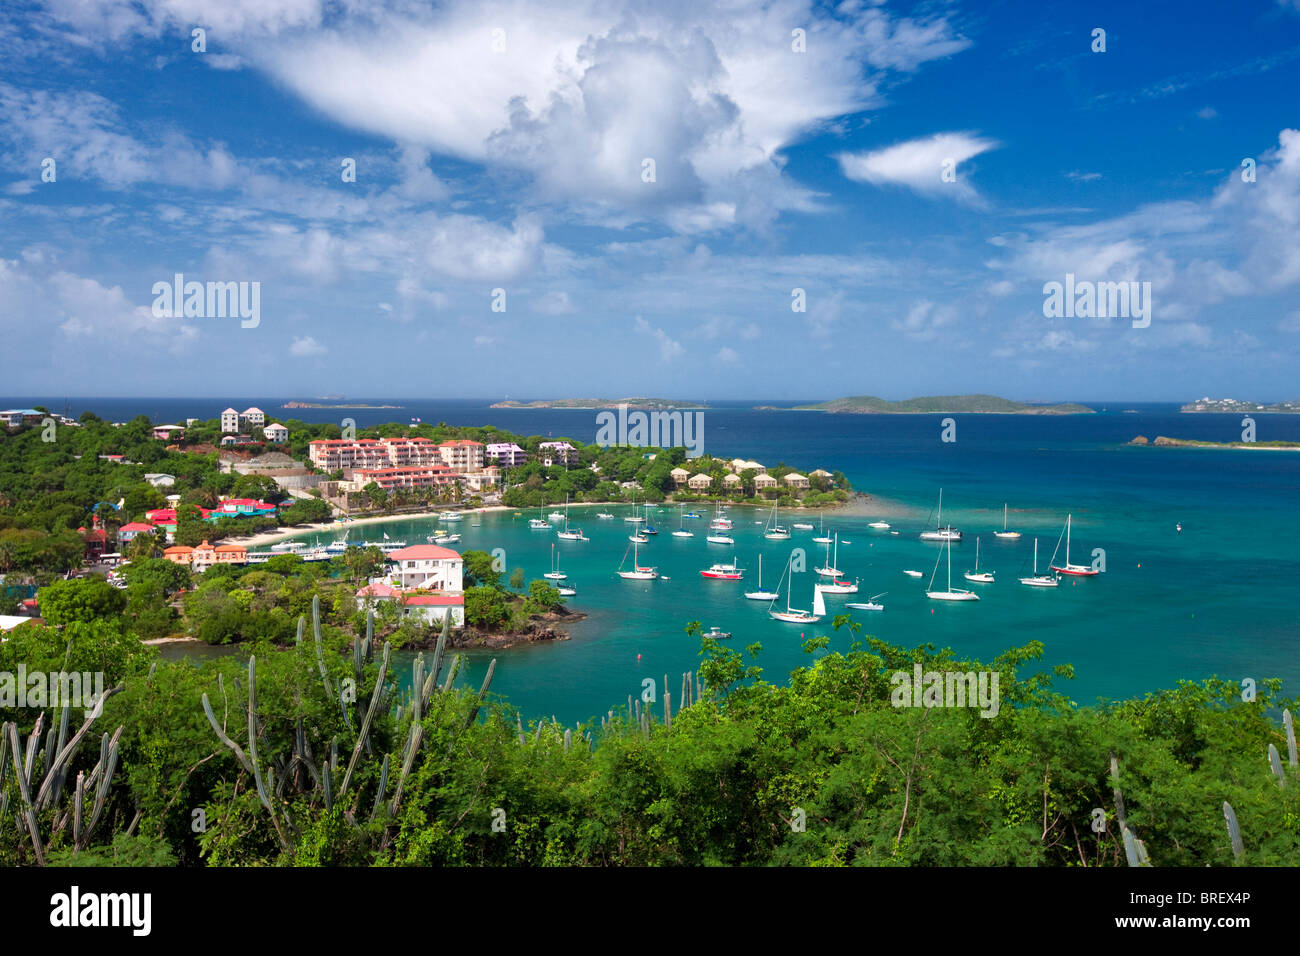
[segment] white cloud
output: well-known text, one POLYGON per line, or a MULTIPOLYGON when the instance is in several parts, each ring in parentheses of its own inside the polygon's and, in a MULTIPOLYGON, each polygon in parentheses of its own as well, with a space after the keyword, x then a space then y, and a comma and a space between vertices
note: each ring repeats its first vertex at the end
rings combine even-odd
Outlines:
POLYGON ((978 195, 965 179, 960 164, 997 146, 997 142, 962 132, 936 134, 929 137, 907 141, 877 150, 857 153, 843 152, 836 155, 845 176, 852 180, 877 185, 903 185, 929 197, 945 196, 968 202, 979 202, 978 195), (954 169, 956 181, 944 182, 945 169, 954 169))
POLYGON ((289 355, 296 357, 307 357, 323 355, 327 351, 326 347, 317 342, 313 337, 308 336, 294 338, 289 348, 289 355))
POLYGON ((1083 172, 1075 170, 1066 173, 1066 177, 1071 180, 1077 182, 1089 182, 1098 180, 1102 178, 1102 174, 1095 172, 1083 172))
POLYGON ((634 326, 638 332, 649 334, 656 342, 659 348, 661 360, 666 363, 671 362, 684 355, 685 351, 679 342, 673 339, 665 333, 663 329, 653 327, 642 318, 639 314, 634 321, 634 326))
POLYGON ((534 307, 537 312, 549 315, 564 315, 578 312, 566 291, 556 290, 548 293, 541 298, 534 307))
POLYGON ((1196 115, 1200 118, 1206 120, 1216 118, 1218 114, 1216 109, 1210 106, 1206 106, 1199 110, 1196 115))
POLYGON ((716 361, 725 365, 734 365, 739 364, 740 358, 737 352, 734 349, 724 346, 718 350, 715 356, 716 361))
POLYGON ((933 341, 943 334, 943 330, 953 326, 959 317, 958 309, 951 305, 939 304, 927 299, 914 303, 903 318, 894 320, 891 324, 894 329, 905 334, 908 338, 919 341, 933 341))

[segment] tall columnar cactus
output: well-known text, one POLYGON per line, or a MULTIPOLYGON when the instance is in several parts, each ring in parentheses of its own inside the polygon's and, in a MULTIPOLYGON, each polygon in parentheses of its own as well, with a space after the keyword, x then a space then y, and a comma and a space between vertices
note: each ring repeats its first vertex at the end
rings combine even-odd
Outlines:
POLYGON ((1241 861, 1245 852, 1238 822, 1234 811, 1230 803, 1226 801, 1223 804, 1223 810, 1235 860, 1241 861))
POLYGON ((339 796, 343 795, 347 790, 360 755, 365 746, 380 700, 383 695, 383 683, 390 660, 391 646, 387 640, 384 644, 382 660, 375 685, 370 697, 370 703, 360 729, 359 736, 339 789, 339 796))
POLYGON ((1285 788, 1286 784, 1286 774, 1281 762, 1278 750, 1274 744, 1269 743, 1268 748, 1268 758, 1271 769, 1281 788, 1285 788))
POLYGON ((466 729, 472 724, 478 713, 483 703, 493 678, 497 663, 497 659, 493 658, 490 663, 476 700, 468 714, 464 726, 466 729))
POLYGON ((1283 721, 1288 750, 1288 762, 1290 766, 1294 768, 1300 765, 1300 759, 1298 759, 1297 744, 1293 717, 1289 709, 1283 710, 1283 721))

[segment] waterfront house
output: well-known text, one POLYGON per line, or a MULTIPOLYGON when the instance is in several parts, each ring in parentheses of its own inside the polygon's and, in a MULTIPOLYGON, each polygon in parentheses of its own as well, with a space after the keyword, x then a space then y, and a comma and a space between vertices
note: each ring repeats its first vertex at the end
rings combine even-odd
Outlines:
POLYGON ((722 483, 724 488, 729 491, 739 489, 742 485, 742 480, 739 475, 733 473, 729 473, 723 476, 722 483))
POLYGON ((444 464, 451 469, 464 472, 478 471, 483 468, 485 460, 485 445, 477 441, 462 439, 443 441, 437 446, 444 464))
POLYGON ((201 544, 193 549, 190 556, 190 561, 192 570, 200 572, 215 564, 217 560, 215 548, 205 539, 201 544))
POLYGON ((515 443, 491 443, 486 445, 485 452, 485 458, 494 461, 501 467, 517 467, 527 462, 527 453, 515 443))
POLYGON ((766 467, 755 461, 736 458, 727 463, 729 470, 736 474, 739 474, 746 470, 752 470, 759 473, 765 473, 766 467))
POLYGON ((176 545, 164 549, 163 555, 164 559, 179 564, 189 565, 195 548, 180 545, 176 545))
POLYGON ((265 417, 264 413, 261 409, 254 407, 250 407, 239 415, 241 424, 247 427, 261 426, 265 424, 265 417))
POLYGON ((789 487, 800 489, 808 489, 810 485, 809 479, 805 476, 796 472, 791 472, 782 477, 782 481, 789 487))
POLYGON ((390 552, 387 556, 392 572, 391 577, 401 588, 414 588, 458 592, 463 592, 463 561, 459 552, 434 545, 415 545, 390 552))
POLYGON ((686 469, 678 467, 669 472, 675 487, 680 488, 685 487, 690 477, 690 472, 686 469))
POLYGON ((368 604, 379 601, 401 602, 404 617, 417 618, 429 624, 441 624, 444 618, 450 613, 453 626, 459 627, 464 625, 464 594, 437 593, 408 593, 401 588, 377 580, 357 591, 355 596, 358 610, 365 610, 368 604))
POLYGON ((266 440, 277 444, 287 442, 289 434, 287 427, 277 423, 272 423, 264 427, 263 433, 266 440))
POLYGON ((164 473, 145 473, 144 479, 156 488, 171 487, 175 485, 175 476, 164 473))
POLYGON ((228 407, 220 415, 222 433, 234 433, 239 431, 239 413, 232 407, 228 407))
POLYGON ((185 431, 185 427, 178 425, 161 425, 153 427, 153 438, 164 441, 178 441, 184 438, 185 431))
POLYGON ((214 550, 216 563, 247 564, 247 550, 244 545, 232 544, 218 545, 214 550))
POLYGON ((760 492, 777 487, 779 482, 776 479, 765 473, 761 473, 754 477, 754 484, 756 491, 760 492))
POLYGON ((833 478, 833 474, 823 469, 817 469, 809 472, 809 478, 820 478, 829 481, 833 478))
POLYGON ((688 481, 688 486, 690 490, 699 492, 708 490, 712 485, 713 478, 709 475, 702 472, 691 477, 688 481))
POLYGON ((353 469, 350 473, 349 481, 341 483, 348 486, 345 490, 357 492, 361 491, 372 482, 385 491, 402 488, 437 487, 453 484, 461 477, 450 469, 442 465, 416 466, 353 469))
MULTIPOLYGON (((430 439, 419 437, 408 438, 315 440, 308 443, 308 457, 312 464, 324 471, 340 471, 352 468, 381 468, 391 466, 423 466, 446 465, 446 457, 430 439)), ((481 445, 477 463, 482 464, 481 445)), ((472 453, 467 452, 463 457, 473 459, 472 453)))

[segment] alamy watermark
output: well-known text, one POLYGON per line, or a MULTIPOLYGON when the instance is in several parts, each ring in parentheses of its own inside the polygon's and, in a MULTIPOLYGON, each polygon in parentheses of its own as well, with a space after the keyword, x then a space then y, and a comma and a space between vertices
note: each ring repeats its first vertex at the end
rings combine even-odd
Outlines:
POLYGON ((1043 316, 1050 318, 1132 318, 1132 328, 1148 328, 1151 321, 1151 281, 1094 282, 1086 280, 1076 282, 1074 273, 1067 273, 1064 283, 1052 281, 1043 286, 1044 301, 1043 316))
POLYGON ((681 446, 686 448, 688 457, 700 457, 703 453, 704 412, 629 411, 627 404, 619 404, 617 416, 613 410, 600 411, 595 418, 598 428, 595 442, 599 447, 628 446, 668 448, 681 446))
POLYGON ((890 682, 895 687, 891 693, 891 703, 895 708, 906 707, 978 707, 982 718, 996 717, 1000 708, 999 685, 999 671, 972 672, 934 671, 923 672, 921 664, 916 663, 911 674, 899 670, 891 675, 890 682))
POLYGON ((28 671, 25 664, 20 663, 16 674, 8 671, 0 672, 0 708, 84 708, 88 717, 98 712, 104 693, 104 672, 28 671))
POLYGON ((185 280, 183 273, 176 273, 172 282, 160 281, 153 284, 151 292, 155 297, 152 307, 152 314, 158 318, 184 317, 189 318, 213 318, 240 317, 242 328, 256 328, 260 323, 260 281, 209 281, 205 283, 185 280))

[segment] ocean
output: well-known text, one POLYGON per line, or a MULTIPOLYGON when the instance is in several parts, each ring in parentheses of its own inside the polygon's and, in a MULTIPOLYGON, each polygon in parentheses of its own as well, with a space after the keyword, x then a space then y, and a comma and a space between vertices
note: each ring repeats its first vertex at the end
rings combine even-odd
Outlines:
MULTIPOLYGON (((705 453, 844 472, 857 490, 873 496, 861 513, 828 513, 825 527, 841 536, 838 566, 862 588, 858 596, 825 598, 831 617, 844 602, 883 593, 884 612, 850 612, 866 634, 900 645, 930 644, 989 661, 1008 647, 1041 640, 1046 655, 1033 669, 1073 663, 1077 677, 1056 686, 1080 704, 1137 695, 1214 675, 1234 681, 1281 677, 1285 694, 1300 692, 1300 621, 1295 604, 1300 561, 1289 530, 1300 518, 1300 452, 1139 447, 1126 444, 1137 435, 1233 441, 1242 435, 1240 415, 1180 414, 1177 405, 1089 402, 1100 414, 1071 416, 956 416, 956 441, 941 442, 941 415, 826 415, 821 413, 755 411, 758 400, 713 405, 703 413, 705 453), (946 580, 942 545, 918 540, 943 488, 943 516, 966 535, 952 550, 953 586, 978 590, 981 601, 949 604, 926 600, 924 592, 938 559, 937 588, 946 580), (1055 548, 1068 513, 1073 515, 1071 561, 1087 564, 1103 554, 1106 572, 1090 578, 1065 578, 1056 590, 1022 587, 1038 537, 1041 571, 1055 548), (996 584, 970 584, 960 573, 973 566, 978 535, 981 567, 996 572, 996 584), (996 539, 1005 501, 1018 541, 996 539), (898 534, 867 528, 872 520, 886 520, 898 534), (924 572, 919 580, 902 575, 904 568, 924 572)), ((808 571, 794 576, 794 605, 808 609, 823 548, 809 541, 816 531, 794 531, 790 542, 766 541, 761 530, 767 514, 733 507, 735 555, 748 570, 744 582, 706 581, 698 571, 732 552, 704 541, 707 520, 686 522, 696 537, 675 539, 676 509, 651 514, 661 533, 641 548, 641 562, 656 565, 667 579, 635 583, 616 577, 632 525, 595 519, 596 507, 574 507, 571 516, 591 540, 573 543, 527 527, 528 514, 492 513, 459 522, 460 549, 504 549, 507 573, 521 565, 530 579, 550 569, 553 544, 578 593, 569 604, 589 617, 571 627, 571 641, 470 654, 463 683, 477 685, 492 655, 500 659, 492 688, 530 717, 553 716, 568 724, 596 717, 641 692, 646 677, 678 698, 682 672, 699 666, 698 642, 683 631, 691 619, 732 632, 732 647, 762 644, 758 662, 768 680, 779 681, 809 659, 799 647, 804 638, 828 633, 832 649, 846 649, 852 638, 845 630, 772 622, 763 603, 744 600, 740 592, 755 587, 758 555, 763 555, 763 584, 774 588, 793 548, 804 548, 808 571)), ((595 411, 491 409, 487 401, 368 399, 404 405, 403 409, 291 410, 280 416, 279 400, 87 399, 70 400, 71 415, 86 409, 119 421, 141 413, 158 422, 216 416, 227 404, 259 406, 271 416, 323 422, 350 416, 360 425, 420 417, 425 423, 490 424, 522 434, 594 440, 595 411)), ((422 542, 435 523, 401 520, 353 529, 351 536, 422 542)), ((1257 438, 1300 441, 1300 416, 1258 414, 1257 438)), ((26 397, 0 400, 10 408, 41 404, 63 412, 65 399, 26 397)))

